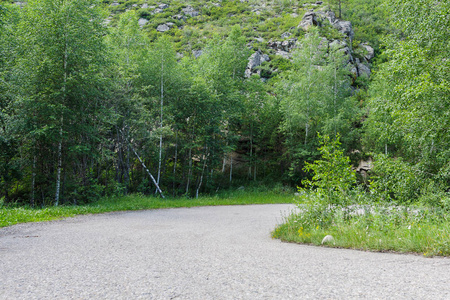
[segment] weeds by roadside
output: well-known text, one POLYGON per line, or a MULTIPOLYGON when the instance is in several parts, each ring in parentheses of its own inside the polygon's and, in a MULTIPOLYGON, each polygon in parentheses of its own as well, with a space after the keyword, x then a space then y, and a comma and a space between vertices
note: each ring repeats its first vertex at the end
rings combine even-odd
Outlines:
POLYGON ((285 241, 321 245, 325 236, 330 235, 334 238, 324 244, 331 246, 365 250, 407 252, 421 253, 426 256, 450 256, 450 210, 445 206, 414 206, 403 203, 398 205, 390 201, 380 201, 380 197, 375 196, 357 187, 355 175, 349 164, 349 160, 340 149, 339 136, 334 141, 325 136, 322 140, 322 146, 318 149, 322 154, 322 159, 306 165, 306 170, 313 170, 315 174, 311 181, 304 181, 305 188, 299 188, 299 193, 296 200, 299 210, 286 217, 284 224, 278 226, 272 233, 272 237, 285 241))
POLYGON ((413 209, 405 207, 393 206, 387 203, 379 204, 355 206, 347 209, 340 207, 330 207, 320 213, 317 207, 300 205, 300 213, 296 213, 286 217, 284 224, 280 225, 272 232, 272 236, 285 241, 321 245, 323 238, 327 235, 333 236, 334 240, 329 246, 366 250, 379 251, 411 252, 420 253, 426 256, 450 256, 450 222, 447 211, 422 208, 413 209))
POLYGON ((136 194, 121 197, 105 198, 91 204, 76 206, 54 206, 42 208, 20 207, 9 206, 5 207, 0 207, 0 227, 9 226, 20 223, 44 221, 55 220, 78 215, 103 213, 117 211, 139 210, 169 208, 204 206, 231 205, 263 204, 286 203, 292 203, 293 193, 287 190, 281 190, 279 188, 266 191, 261 191, 257 189, 228 191, 215 196, 202 196, 197 199, 181 198, 174 198, 162 199, 155 197, 136 194))

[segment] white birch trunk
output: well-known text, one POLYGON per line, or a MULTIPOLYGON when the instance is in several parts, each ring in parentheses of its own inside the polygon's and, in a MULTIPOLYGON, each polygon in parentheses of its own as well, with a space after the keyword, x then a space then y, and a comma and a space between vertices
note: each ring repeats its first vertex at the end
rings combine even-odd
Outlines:
MULTIPOLYGON (((58 161, 57 174, 56 183, 55 202, 55 206, 57 206, 59 205, 60 195, 61 177, 62 165, 62 124, 61 124, 60 131, 60 140, 58 146, 58 161)), ((61 117, 61 123, 62 123, 63 119, 61 117)))
POLYGON ((207 154, 207 148, 205 145, 205 154, 204 161, 202 169, 202 171, 200 179, 199 184, 196 191, 196 198, 198 199, 199 190, 200 190, 203 180, 205 168, 206 167, 207 157, 206 152, 207 154))
POLYGON ((174 165, 173 170, 173 195, 175 195, 175 185, 176 171, 177 163, 178 145, 178 130, 176 130, 176 134, 175 149, 174 165))
POLYGON ((161 92, 160 111, 160 126, 161 132, 159 144, 159 160, 158 167, 157 182, 159 186, 160 180, 161 169, 162 157, 162 137, 163 117, 163 109, 164 89, 164 84, 163 80, 164 76, 164 56, 162 57, 161 66, 161 92))
POLYGON ((337 136, 337 126, 336 121, 337 115, 337 107, 336 109, 337 103, 337 74, 336 66, 333 66, 334 72, 334 120, 335 136, 335 140, 337 136))
POLYGON ((192 145, 189 149, 189 166, 187 182, 186 187, 186 195, 188 195, 189 190, 190 180, 192 172, 192 145))
POLYGON ((144 162, 142 161, 140 157, 132 146, 130 145, 134 153, 137 157, 143 167, 147 173, 148 173, 151 178, 153 182, 156 187, 157 191, 158 191, 162 198, 165 198, 158 184, 153 176, 146 166, 144 162))
POLYGON ((33 158, 32 175, 32 192, 31 199, 32 205, 34 208, 35 204, 35 187, 36 169, 36 155, 34 155, 33 158))
MULTIPOLYGON (((60 139, 58 145, 58 161, 57 174, 56 183, 55 202, 55 206, 59 206, 60 194, 61 179, 62 163, 62 148, 63 132, 63 128, 64 120, 62 112, 61 113, 61 121, 59 133, 60 139)), ((64 103, 66 99, 66 95, 67 75, 68 52, 67 35, 66 37, 64 53, 63 68, 64 72, 64 76, 63 80, 64 80, 62 89, 63 91, 63 101, 64 103)))
POLYGON ((224 173, 226 164, 226 154, 223 159, 222 170, 221 172, 224 173))
POLYGON ((232 178, 233 164, 232 153, 230 153, 230 178, 229 176, 230 183, 232 182, 232 178))
POLYGON ((251 179, 252 175, 252 164, 253 148, 253 129, 251 125, 250 142, 250 156, 249 171, 249 175, 248 175, 251 179))

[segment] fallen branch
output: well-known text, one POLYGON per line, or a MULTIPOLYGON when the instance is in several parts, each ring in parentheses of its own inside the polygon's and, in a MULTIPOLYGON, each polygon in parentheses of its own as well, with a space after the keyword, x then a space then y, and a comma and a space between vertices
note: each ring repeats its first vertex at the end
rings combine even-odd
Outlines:
MULTIPOLYGON (((153 176, 146 166, 144 162, 143 162, 138 154, 132 145, 129 141, 127 137, 125 137, 126 140, 130 146, 132 150, 140 162, 143 167, 149 175, 153 182, 156 187, 157 190, 162 198, 165 198, 158 184, 153 176)), ((118 129, 121 131, 122 135, 123 133, 121 129, 118 129)))

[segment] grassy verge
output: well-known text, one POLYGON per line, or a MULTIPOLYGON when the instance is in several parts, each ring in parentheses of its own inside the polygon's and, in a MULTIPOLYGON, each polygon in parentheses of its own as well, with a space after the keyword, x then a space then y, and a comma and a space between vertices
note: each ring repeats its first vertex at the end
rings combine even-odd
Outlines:
POLYGON ((362 215, 359 207, 360 215, 353 211, 344 211, 342 207, 328 208, 321 207, 322 211, 319 211, 318 207, 304 206, 300 205, 301 213, 293 213, 285 218, 285 223, 279 226, 272 232, 272 236, 288 242, 322 245, 322 241, 327 234, 333 236, 333 241, 326 242, 325 246, 374 251, 390 251, 404 253, 419 253, 425 256, 450 256, 450 219, 447 212, 443 210, 434 210, 423 208, 409 209, 405 207, 390 207, 383 205, 372 205, 362 215))
POLYGON ((44 221, 54 220, 85 214, 93 214, 117 211, 139 210, 169 208, 205 206, 230 205, 264 204, 285 203, 292 203, 293 196, 292 193, 271 191, 267 192, 253 191, 236 191, 224 193, 215 197, 202 196, 197 199, 175 198, 162 199, 154 197, 139 195, 131 195, 122 197, 104 198, 96 202, 87 205, 73 206, 66 206, 39 208, 21 207, 0 207, 0 227, 9 226, 20 223, 44 221))

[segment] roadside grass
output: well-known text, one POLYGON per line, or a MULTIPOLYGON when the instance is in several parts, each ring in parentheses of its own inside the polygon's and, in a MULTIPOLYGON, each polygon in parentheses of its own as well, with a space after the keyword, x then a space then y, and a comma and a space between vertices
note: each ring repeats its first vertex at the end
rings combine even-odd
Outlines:
POLYGON ((346 248, 370 251, 407 253, 418 253, 427 256, 450 256, 450 219, 447 211, 443 210, 424 208, 408 209, 404 207, 395 207, 377 204, 373 205, 362 214, 345 214, 341 207, 329 209, 326 214, 319 215, 315 212, 311 213, 311 208, 299 206, 300 210, 285 217, 285 223, 277 226, 271 236, 287 242, 321 245, 325 236, 330 235, 335 239, 323 246, 346 248))
POLYGON ((158 197, 148 196, 137 194, 119 197, 102 198, 98 201, 86 205, 70 206, 54 206, 41 208, 5 206, 0 206, 0 227, 5 227, 20 223, 46 221, 54 220, 86 214, 94 214, 118 211, 124 211, 154 209, 206 206, 233 205, 265 204, 288 203, 292 203, 293 199, 293 193, 289 192, 269 191, 238 191, 224 192, 214 196, 201 196, 197 199, 193 198, 170 198, 162 199, 158 197))

